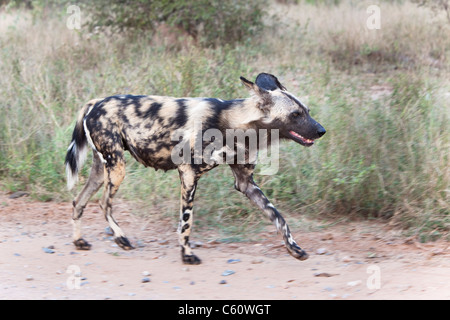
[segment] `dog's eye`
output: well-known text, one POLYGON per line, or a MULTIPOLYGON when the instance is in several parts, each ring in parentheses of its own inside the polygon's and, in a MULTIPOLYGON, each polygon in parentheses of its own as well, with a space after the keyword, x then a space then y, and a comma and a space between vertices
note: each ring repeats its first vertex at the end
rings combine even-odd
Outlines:
POLYGON ((295 118, 301 116, 301 113, 299 111, 295 111, 291 113, 291 116, 295 118))

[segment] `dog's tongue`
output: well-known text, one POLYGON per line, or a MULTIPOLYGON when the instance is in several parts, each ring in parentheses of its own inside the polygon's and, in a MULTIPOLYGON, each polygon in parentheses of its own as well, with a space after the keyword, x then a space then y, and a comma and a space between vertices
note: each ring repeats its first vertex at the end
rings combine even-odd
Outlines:
POLYGON ((291 135, 292 135, 301 140, 305 143, 311 144, 309 143, 314 143, 314 140, 307 139, 305 138, 293 131, 289 131, 291 135))

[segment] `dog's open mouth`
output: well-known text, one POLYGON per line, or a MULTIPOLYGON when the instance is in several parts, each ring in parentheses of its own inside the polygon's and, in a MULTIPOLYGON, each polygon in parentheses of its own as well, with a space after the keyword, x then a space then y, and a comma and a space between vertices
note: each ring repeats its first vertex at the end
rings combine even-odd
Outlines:
POLYGON ((313 139, 309 139, 305 138, 297 133, 293 131, 289 131, 289 134, 294 138, 293 140, 300 143, 301 144, 305 146, 311 146, 314 144, 314 140, 313 139))

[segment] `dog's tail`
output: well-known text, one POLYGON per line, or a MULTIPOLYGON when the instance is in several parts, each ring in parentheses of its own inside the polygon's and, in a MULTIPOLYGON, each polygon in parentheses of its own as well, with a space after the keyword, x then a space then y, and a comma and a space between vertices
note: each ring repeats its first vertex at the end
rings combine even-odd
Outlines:
POLYGON ((89 101, 80 111, 73 131, 72 138, 71 142, 68 148, 65 160, 65 164, 67 181, 67 186, 70 191, 78 180, 78 173, 86 159, 87 150, 88 142, 84 126, 84 119, 87 114, 91 111, 96 102, 103 100, 101 99, 89 101))

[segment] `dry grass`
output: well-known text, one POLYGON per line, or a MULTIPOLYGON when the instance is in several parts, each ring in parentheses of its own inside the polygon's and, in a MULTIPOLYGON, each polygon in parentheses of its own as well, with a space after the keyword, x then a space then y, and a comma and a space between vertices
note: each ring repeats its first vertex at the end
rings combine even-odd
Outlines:
POLYGON ((371 13, 366 11, 373 1, 342 1, 339 6, 309 5, 275 6, 273 11, 279 18, 278 25, 283 26, 281 34, 294 38, 301 45, 297 46, 292 45, 282 51, 288 57, 293 54, 324 55, 328 56, 339 69, 348 69, 355 65, 368 64, 368 68, 374 68, 379 63, 386 63, 404 67, 413 67, 419 65, 442 68, 448 65, 449 57, 449 41, 445 34, 450 34, 450 26, 444 13, 438 15, 425 7, 419 7, 415 4, 407 2, 402 3, 382 2, 380 6, 380 29, 371 30, 365 26, 371 13), (288 33, 284 30, 292 30, 288 33))

